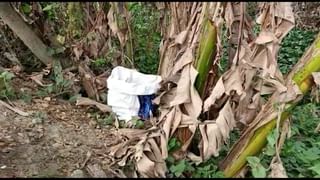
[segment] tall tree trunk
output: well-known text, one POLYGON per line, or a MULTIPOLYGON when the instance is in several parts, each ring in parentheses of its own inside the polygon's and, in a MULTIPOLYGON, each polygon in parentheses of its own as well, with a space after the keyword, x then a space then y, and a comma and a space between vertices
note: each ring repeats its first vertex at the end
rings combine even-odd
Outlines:
POLYGON ((23 20, 19 15, 20 14, 16 13, 9 3, 5 2, 1 2, 0 5, 0 17, 4 23, 8 25, 11 29, 24 43, 40 61, 47 65, 51 63, 52 63, 53 59, 48 53, 47 51, 47 47, 35 33, 23 20))
POLYGON ((68 25, 66 30, 67 30, 68 37, 70 40, 75 38, 80 38, 82 34, 83 24, 84 20, 83 15, 84 11, 82 9, 81 3, 79 2, 69 2, 67 6, 67 11, 68 25))

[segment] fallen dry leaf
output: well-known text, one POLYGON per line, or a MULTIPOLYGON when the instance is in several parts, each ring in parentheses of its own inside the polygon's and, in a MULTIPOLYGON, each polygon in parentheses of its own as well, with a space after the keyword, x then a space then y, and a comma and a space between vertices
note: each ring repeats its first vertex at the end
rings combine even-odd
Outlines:
POLYGON ((47 85, 43 84, 42 80, 43 82, 43 73, 38 74, 34 75, 33 75, 29 78, 39 85, 43 87, 49 86, 51 85, 47 85))
POLYGON ((278 162, 274 162, 276 163, 273 163, 270 165, 271 171, 268 177, 273 178, 288 178, 287 174, 282 164, 283 163, 278 162))
POLYGON ((104 104, 100 103, 88 98, 82 97, 78 97, 76 103, 77 106, 83 105, 86 106, 94 105, 95 106, 100 110, 103 112, 112 112, 112 111, 111 107, 108 106, 104 104))
MULTIPOLYGON (((246 81, 251 83, 246 83, 247 90, 241 98, 245 98, 248 104, 254 96, 257 97, 257 93, 270 93, 274 92, 278 95, 270 98, 268 102, 277 102, 281 99, 286 100, 297 95, 294 89, 283 85, 285 84, 277 63, 277 55, 281 41, 294 26, 294 21, 292 20, 293 14, 292 9, 289 7, 291 3, 261 3, 261 12, 259 17, 257 20, 258 24, 261 24, 261 31, 258 37, 250 46, 252 53, 250 56, 242 56, 246 59, 239 60, 239 65, 235 68, 240 68, 240 75, 244 75, 246 81), (250 80, 247 76, 248 64, 250 71, 254 70, 250 75, 250 80), (278 97, 281 95, 285 96, 288 91, 292 92, 290 97, 278 97), (281 12, 282 8, 285 12, 281 12), (249 92, 251 91, 258 91, 256 92, 249 92), (274 100, 276 101, 270 101, 270 99, 274 100), (240 65, 244 62, 243 66, 240 65), (250 96, 248 98, 244 96, 250 96)), ((277 116, 277 112, 273 112, 273 105, 268 103, 262 106, 258 105, 255 114, 253 114, 254 119, 252 121, 242 134, 238 141, 236 142, 227 156, 223 161, 221 166, 223 170, 228 166, 230 166, 230 162, 237 158, 242 152, 248 141, 253 134, 254 130, 269 122, 277 116), (259 109, 260 106, 263 109, 259 109)), ((239 105, 249 107, 248 105, 240 102, 238 107, 235 107, 237 113, 239 105)), ((249 46, 245 43, 240 45, 243 46, 249 46)), ((250 108, 254 108, 254 106, 250 105, 250 108)), ((249 112, 240 112, 244 114, 249 112)), ((240 80, 241 84, 244 82, 240 80)))
POLYGON ((22 111, 14 107, 13 107, 1 100, 0 101, 0 105, 1 105, 9 109, 18 114, 22 116, 29 116, 29 113, 25 112, 22 111))

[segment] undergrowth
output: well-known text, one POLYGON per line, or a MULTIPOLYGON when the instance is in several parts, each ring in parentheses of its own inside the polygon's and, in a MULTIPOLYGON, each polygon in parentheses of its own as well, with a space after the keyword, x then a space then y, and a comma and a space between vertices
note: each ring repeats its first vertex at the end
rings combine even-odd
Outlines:
POLYGON ((15 93, 11 84, 11 81, 14 76, 14 74, 6 71, 4 71, 0 73, 0 99, 13 99, 15 97, 15 93))
POLYGON ((151 3, 145 3, 143 4, 139 2, 133 2, 129 4, 129 10, 132 14, 132 29, 134 37, 133 36, 134 42, 134 63, 136 67, 140 72, 150 74, 156 74, 159 62, 159 48, 161 37, 159 30, 159 17, 160 15, 158 10, 153 7, 151 3))
POLYGON ((320 177, 320 139, 319 132, 315 132, 316 127, 320 122, 320 105, 316 103, 310 102, 306 104, 301 104, 293 110, 292 121, 292 137, 286 140, 281 152, 281 157, 287 172, 288 177, 320 177))
MULTIPOLYGON (((316 103, 310 102, 308 103, 301 103, 292 110, 291 129, 289 137, 285 142, 281 150, 280 155, 283 165, 289 178, 294 177, 309 177, 311 178, 320 177, 320 139, 319 132, 314 131, 320 122, 320 106, 316 103)), ((251 172, 247 175, 250 177, 265 177, 271 172, 269 167, 272 157, 275 156, 275 148, 276 138, 277 134, 275 130, 269 134, 267 138, 268 142, 262 153, 257 156, 252 156, 247 158, 248 164, 251 170, 251 172)))
MULTIPOLYGON (((284 167, 289 178, 292 177, 320 177, 320 151, 319 147, 320 143, 319 133, 314 131, 317 126, 320 122, 319 115, 319 104, 311 101, 310 93, 305 95, 302 101, 291 112, 291 137, 286 140, 282 148, 280 155, 284 167)), ((294 28, 284 39, 279 50, 278 63, 280 70, 283 74, 289 73, 293 66, 298 62, 300 58, 314 40, 315 36, 317 32, 311 31, 307 31, 296 28, 294 28)), ((276 131, 272 131, 269 135, 267 139, 268 142, 262 153, 257 156, 248 157, 247 161, 251 171, 248 175, 250 177, 265 177, 271 172, 269 167, 272 157, 275 155, 276 131)))
POLYGON ((308 48, 314 40, 315 38, 316 32, 312 31, 307 31, 296 28, 294 28, 294 29, 290 31, 286 37, 283 40, 280 47, 278 58, 278 62, 280 70, 283 74, 289 73, 293 66, 297 63, 299 59, 303 54, 306 50, 307 46, 308 48))

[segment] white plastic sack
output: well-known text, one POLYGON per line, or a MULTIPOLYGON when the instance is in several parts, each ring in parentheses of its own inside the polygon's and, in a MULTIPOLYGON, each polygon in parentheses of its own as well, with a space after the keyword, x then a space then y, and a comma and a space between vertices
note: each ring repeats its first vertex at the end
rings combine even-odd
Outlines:
POLYGON ((112 111, 118 115, 120 120, 124 120, 129 121, 133 116, 137 116, 140 106, 138 95, 150 95, 156 93, 160 87, 161 76, 155 75, 149 75, 140 73, 135 70, 130 69, 118 66, 112 70, 111 74, 107 80, 108 94, 107 100, 107 104, 112 107, 112 111))

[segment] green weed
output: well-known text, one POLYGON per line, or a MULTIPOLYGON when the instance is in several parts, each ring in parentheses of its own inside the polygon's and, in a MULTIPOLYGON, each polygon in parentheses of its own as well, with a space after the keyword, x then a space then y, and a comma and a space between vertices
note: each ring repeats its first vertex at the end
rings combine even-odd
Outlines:
POLYGON ((319 176, 320 148, 320 138, 319 133, 314 132, 315 129, 320 122, 320 117, 319 119, 320 111, 320 106, 311 102, 306 104, 302 104, 296 107, 293 111, 291 133, 292 131, 292 137, 286 140, 281 152, 281 157, 285 168, 289 177, 314 177, 319 176))
POLYGON ((0 74, 0 98, 3 99, 11 99, 16 97, 15 92, 12 86, 11 85, 11 81, 12 79, 15 75, 12 73, 5 71, 0 74))
POLYGON ((307 46, 308 48, 314 40, 315 38, 316 32, 310 31, 306 31, 295 28, 294 29, 289 32, 289 33, 283 40, 279 51, 278 60, 279 67, 281 72, 285 74, 289 72, 306 50, 307 46))

